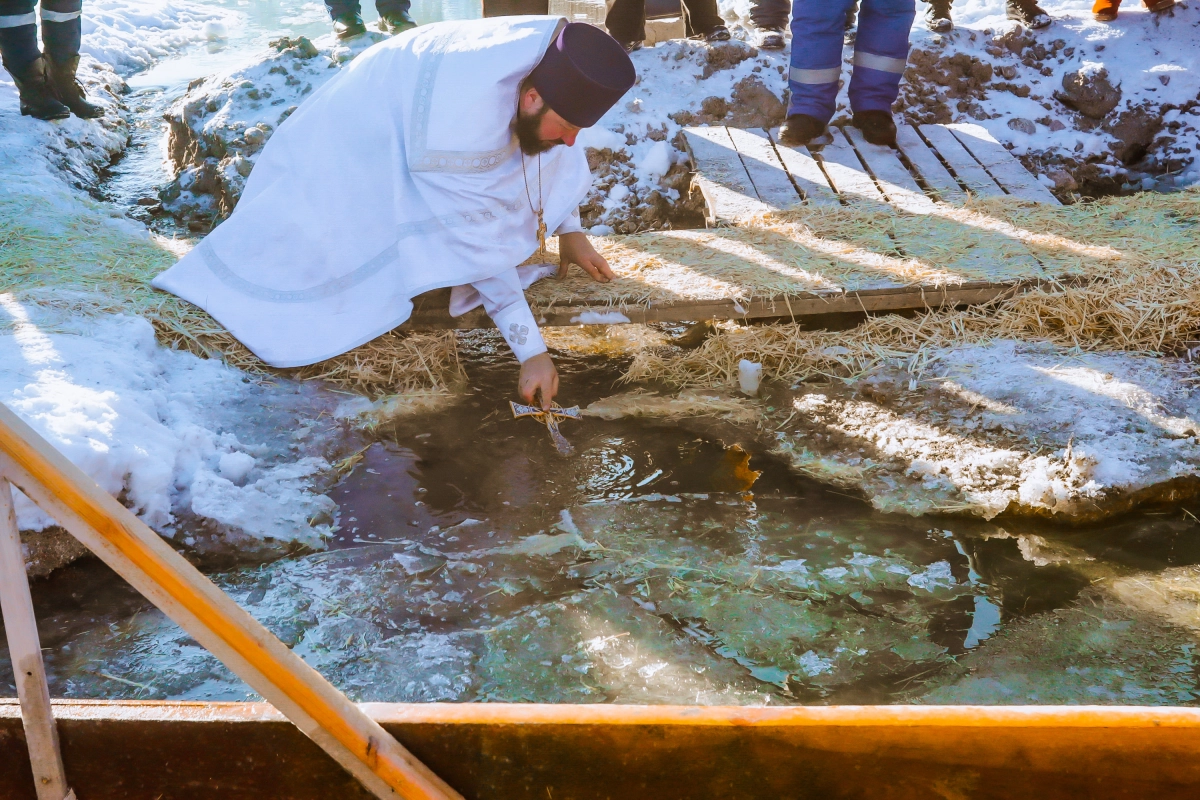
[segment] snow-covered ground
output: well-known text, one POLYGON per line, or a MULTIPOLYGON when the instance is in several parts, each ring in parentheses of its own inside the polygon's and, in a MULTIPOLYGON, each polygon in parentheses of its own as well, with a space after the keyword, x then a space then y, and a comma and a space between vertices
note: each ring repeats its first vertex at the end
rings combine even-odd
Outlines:
POLYGON ((1177 500, 1195 495, 1200 483, 1200 396, 1192 386, 1194 368, 1183 360, 1122 353, 1082 354, 1049 346, 1000 340, 990 344, 932 352, 919 368, 890 366, 877 369, 845 386, 808 387, 783 410, 788 422, 777 428, 778 452, 805 474, 862 491, 880 510, 913 513, 961 513, 991 519, 1003 513, 1082 521, 1100 519, 1144 502, 1177 500))
POLYGON ((88 0, 83 18, 82 52, 110 66, 123 76, 146 68, 156 61, 199 41, 218 40, 225 37, 230 26, 236 24, 239 17, 237 13, 213 4, 183 0, 88 0))
MULTIPOLYGON (((912 35, 913 51, 896 112, 912 122, 979 122, 1065 199, 1146 188, 1170 189, 1200 181, 1200 168, 1195 163, 1200 108, 1199 44, 1200 11, 1185 2, 1157 17, 1136 6, 1126 9, 1115 24, 1092 21, 1089 2, 1069 0, 1044 4, 1056 20, 1049 29, 1033 32, 1004 19, 999 4, 972 0, 954 7, 957 30, 945 35, 928 32, 919 18, 912 35)), ((637 86, 596 125, 581 135, 596 181, 581 210, 584 223, 598 235, 699 224, 699 198, 689 197, 689 179, 677 136, 682 126, 711 124, 769 128, 783 121, 788 54, 754 49, 747 0, 736 0, 721 6, 736 35, 733 41, 713 46, 681 40, 666 41, 632 54, 639 76, 637 86)), ((200 227, 230 211, 262 145, 287 112, 364 46, 362 40, 348 48, 326 36, 311 43, 284 42, 247 65, 193 87, 171 110, 173 160, 180 175, 162 196, 167 209, 200 227)), ((844 85, 835 122, 847 122, 850 113, 844 85)), ((847 78, 854 47, 848 44, 844 52, 847 78)))
POLYGON ((1200 182, 1200 166, 1195 162, 1200 135, 1200 4, 1182 1, 1172 10, 1155 16, 1139 4, 1127 3, 1114 24, 1093 21, 1089 1, 1073 0, 1043 2, 1055 23, 1042 31, 1028 31, 1003 18, 1001 4, 970 0, 953 5, 957 30, 942 36, 918 27, 905 84, 896 110, 914 122, 974 122, 983 125, 1066 199, 1073 193, 1094 196, 1141 188, 1171 189, 1200 182))
MULTIPOLYGON (((336 505, 322 494, 333 471, 325 457, 332 454, 330 424, 318 426, 312 421, 331 412, 340 398, 306 387, 260 385, 222 363, 159 347, 150 324, 141 318, 98 314, 105 298, 55 287, 72 279, 47 269, 46 276, 15 281, 5 274, 0 290, 0 399, 110 492, 122 498, 145 522, 199 556, 272 557, 300 546, 320 548, 335 519, 336 505)), ((55 238, 78 235, 82 221, 96 232, 88 242, 78 242, 78 275, 93 273, 108 254, 99 250, 149 240, 148 231, 116 209, 92 201, 84 191, 95 186, 104 168, 126 148, 133 120, 122 102, 124 76, 197 41, 221 35, 237 15, 219 7, 177 0, 90 3, 85 14, 84 55, 80 75, 91 97, 106 109, 101 119, 46 122, 20 116, 15 85, 0 71, 0 223, 13 238, 0 246, 0 261, 29 274, 28 264, 65 245, 55 238)), ((41 572, 79 554, 78 549, 50 547, 62 556, 45 557, 36 534, 52 522, 21 496, 17 513, 41 572)), ((175 243, 159 241, 165 249, 178 249, 175 243)))

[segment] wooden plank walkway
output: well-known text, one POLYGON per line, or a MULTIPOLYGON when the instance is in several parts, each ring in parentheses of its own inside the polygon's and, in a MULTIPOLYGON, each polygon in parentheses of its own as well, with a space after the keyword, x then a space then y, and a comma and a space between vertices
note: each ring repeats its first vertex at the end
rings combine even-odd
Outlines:
MULTIPOLYGON (((897 149, 868 144, 856 128, 831 128, 824 144, 793 148, 780 143, 777 131, 715 127, 685 128, 683 136, 695 167, 694 183, 706 200, 709 226, 734 227, 769 213, 802 207, 874 204, 918 217, 937 214, 940 205, 962 203, 969 197, 1014 197, 1051 204, 1059 203, 1020 163, 979 125, 908 125, 899 125, 897 149)), ((576 300, 539 307, 534 290, 530 301, 543 326, 568 326, 603 317, 605 323, 808 317, 849 312, 882 312, 985 303, 1047 280, 1036 259, 1017 243, 1004 243, 991 249, 982 247, 970 258, 1007 265, 1012 278, 988 282, 972 281, 935 286, 895 280, 892 286, 859 290, 823 289, 751 302, 733 300, 682 300, 627 303, 615 308, 607 302, 589 301, 584 288, 576 300)), ((492 327, 482 308, 453 320, 447 313, 449 289, 415 298, 413 315, 403 330, 469 329, 492 327)), ((970 264, 942 264, 937 261, 937 242, 910 235, 911 242, 895 241, 893 250, 901 256, 930 259, 952 271, 970 264)))

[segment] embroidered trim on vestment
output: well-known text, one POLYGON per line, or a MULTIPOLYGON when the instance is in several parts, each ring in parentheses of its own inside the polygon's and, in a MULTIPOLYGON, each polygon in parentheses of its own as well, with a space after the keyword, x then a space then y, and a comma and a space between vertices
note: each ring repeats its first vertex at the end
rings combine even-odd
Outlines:
MULTIPOLYGON (((437 75, 448 45, 459 33, 458 25, 449 28, 435 40, 423 58, 417 78, 411 123, 413 127, 408 165, 411 172, 480 173, 490 171, 500 166, 517 150, 518 143, 514 134, 502 148, 484 151, 428 150, 428 131, 437 75)), ((553 37, 558 33, 565 21, 564 19, 541 44, 539 52, 544 53, 553 37)))
MULTIPOLYGON (((401 224, 398 228, 396 241, 386 247, 378 254, 347 274, 303 290, 278 290, 251 282, 233 272, 215 252, 206 238, 195 248, 212 273, 223 283, 246 296, 278 303, 303 303, 312 302, 342 293, 364 282, 399 259, 398 242, 413 236, 433 233, 440 227, 455 227, 493 221, 498 218, 492 210, 482 209, 401 224)), ((516 200, 512 205, 500 203, 501 208, 510 213, 520 210, 523 204, 516 200)))

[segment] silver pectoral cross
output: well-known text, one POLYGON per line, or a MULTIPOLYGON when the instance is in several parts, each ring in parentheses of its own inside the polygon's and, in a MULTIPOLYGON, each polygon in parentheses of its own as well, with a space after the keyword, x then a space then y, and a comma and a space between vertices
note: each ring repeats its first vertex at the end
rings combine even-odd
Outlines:
POLYGON ((579 407, 564 408, 556 404, 548 411, 535 407, 510 402, 514 418, 531 417, 546 425, 557 450, 560 454, 571 455, 575 450, 561 433, 559 429, 559 419, 565 419, 581 420, 582 416, 579 407))

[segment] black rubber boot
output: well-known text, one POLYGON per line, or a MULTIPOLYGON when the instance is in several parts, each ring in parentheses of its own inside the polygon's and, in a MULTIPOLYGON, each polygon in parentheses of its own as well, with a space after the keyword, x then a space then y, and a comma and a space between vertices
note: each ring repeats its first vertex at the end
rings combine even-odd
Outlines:
POLYGON ((801 146, 806 145, 824 133, 827 124, 807 114, 794 114, 787 117, 780 130, 780 140, 783 144, 791 146, 801 146))
POLYGON ((867 142, 876 145, 892 147, 896 146, 897 127, 890 113, 885 111, 875 110, 870 110, 854 113, 852 122, 853 126, 859 128, 867 142))
POLYGON ((366 27, 359 12, 348 12, 333 17, 333 27, 336 37, 340 40, 346 40, 360 35, 366 33, 366 27))
POLYGON ((381 15, 378 25, 380 30, 386 33, 397 34, 417 27, 416 21, 406 12, 393 12, 381 15))
POLYGON ((59 100, 49 73, 45 57, 38 57, 21 71, 9 70, 19 91, 21 114, 43 120, 55 120, 68 118, 72 111, 59 100))
POLYGON ((951 0, 929 0, 929 4, 926 14, 926 26, 931 32, 946 33, 954 29, 951 17, 951 0))
POLYGON ((49 56, 45 57, 49 76, 55 88, 58 98, 77 116, 84 119, 93 119, 104 115, 103 108, 88 102, 83 88, 76 77, 80 57, 77 55, 63 61, 55 60, 49 56))
POLYGON ((1032 0, 1006 0, 1006 18, 1020 22, 1028 26, 1032 29, 1040 29, 1048 27, 1052 21, 1049 15, 1032 0))

